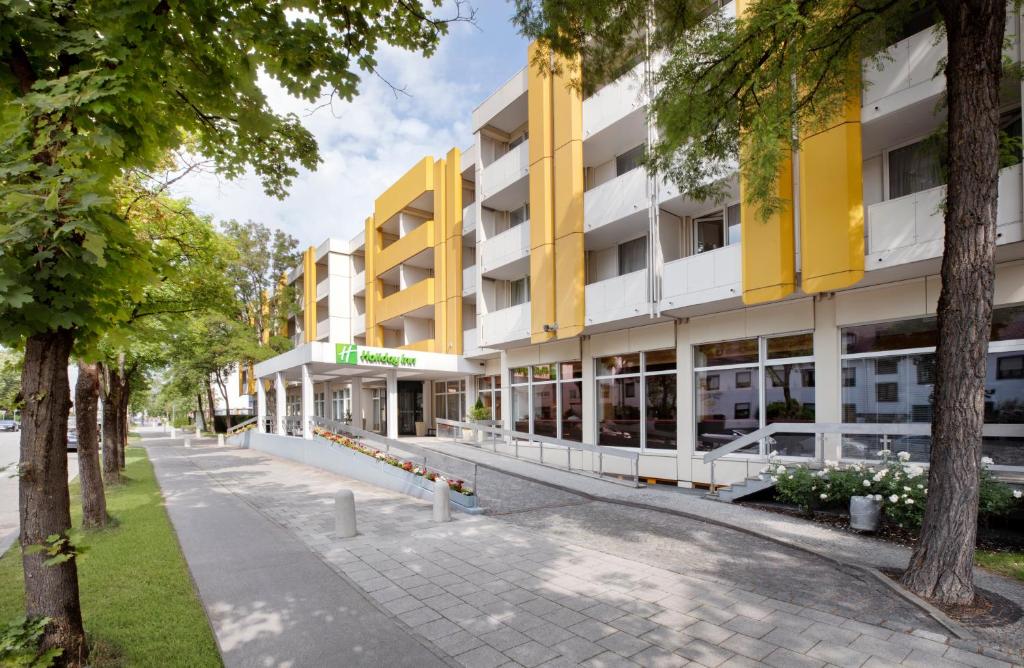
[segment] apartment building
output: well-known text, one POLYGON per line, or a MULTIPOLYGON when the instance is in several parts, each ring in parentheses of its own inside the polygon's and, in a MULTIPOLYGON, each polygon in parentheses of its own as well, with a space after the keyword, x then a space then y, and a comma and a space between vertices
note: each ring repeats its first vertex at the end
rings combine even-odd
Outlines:
MULTIPOLYGON (((310 251, 288 280, 302 283, 303 313, 288 327, 297 349, 255 366, 258 411, 278 431, 294 416, 325 416, 393 436, 430 434, 436 418, 460 419, 479 396, 507 430, 637 451, 642 478, 685 486, 708 484, 711 473, 704 456, 744 434, 773 423, 916 424, 930 421, 943 224, 941 164, 926 140, 944 119, 935 111, 945 80, 933 75, 946 50, 926 21, 909 25, 880 67, 864 61, 865 91, 830 128, 806 138, 778 187, 791 206, 763 222, 741 205, 742 182, 734 175, 724 202, 693 201, 639 164, 656 130, 648 121, 646 75, 658 62, 642 63, 586 96, 567 84, 567 71, 554 75, 531 65, 535 53, 523 54, 524 68, 472 110, 473 146, 423 158, 377 199, 363 233, 349 242, 330 240, 310 251), (268 412, 267 395, 287 397, 268 412)), ((1024 178, 1019 160, 1000 171, 998 261, 986 407, 985 451, 1000 471, 1024 473, 1024 178)), ((789 433, 718 459, 718 481, 740 481, 772 451, 786 459, 872 459, 880 448, 909 451, 916 462, 928 460, 928 436, 789 433)), ((1021 85, 1010 81, 1004 91, 1005 129, 1021 134, 1021 85)), ((1020 61, 1021 14, 1014 12, 1007 31, 1007 56, 1020 61)), ((307 420, 295 427, 309 436, 307 420)))

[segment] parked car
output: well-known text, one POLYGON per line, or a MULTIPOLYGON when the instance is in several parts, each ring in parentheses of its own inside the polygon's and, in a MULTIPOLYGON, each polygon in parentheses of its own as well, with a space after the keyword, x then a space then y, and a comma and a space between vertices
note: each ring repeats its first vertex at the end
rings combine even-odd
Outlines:
POLYGON ((67 434, 67 451, 72 452, 78 452, 78 441, 77 430, 69 430, 67 434))
POLYGON ((19 423, 12 419, 5 419, 0 421, 0 431, 5 431, 14 432, 19 431, 20 427, 19 423))

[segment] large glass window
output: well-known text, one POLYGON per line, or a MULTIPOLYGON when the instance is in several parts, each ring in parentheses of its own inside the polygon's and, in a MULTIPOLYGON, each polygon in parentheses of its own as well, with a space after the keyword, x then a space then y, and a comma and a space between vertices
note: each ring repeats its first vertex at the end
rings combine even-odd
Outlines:
POLYGON ((325 392, 314 392, 314 416, 321 418, 325 418, 325 392))
POLYGON ((465 380, 455 381, 437 381, 433 382, 434 392, 434 419, 439 418, 457 421, 463 420, 465 416, 465 380))
POLYGON ((528 276, 519 279, 513 280, 509 282, 509 302, 510 306, 515 306, 523 304, 530 301, 530 278, 528 276))
POLYGON ((722 211, 718 211, 699 217, 693 220, 693 253, 697 254, 721 248, 724 244, 725 234, 725 223, 722 211))
MULTIPOLYGON (((934 350, 937 339, 937 323, 934 316, 894 322, 859 325, 843 329, 842 388, 843 421, 862 424, 929 423, 932 419, 933 394, 936 370, 934 350)), ((1024 466, 1024 310, 1024 306, 997 308, 993 313, 986 378, 985 403, 985 425, 1006 425, 998 436, 986 436, 983 440, 983 454, 1001 466, 1024 466)), ((842 442, 843 459, 876 459, 878 450, 908 451, 913 461, 925 462, 929 459, 930 437, 846 434, 842 442)))
MULTIPOLYGON (((696 450, 709 451, 726 444, 740 436, 775 422, 813 422, 815 410, 815 382, 812 333, 797 334, 746 339, 695 346, 696 450)), ((781 456, 812 457, 816 454, 814 435, 786 434, 780 433, 761 443, 752 445, 739 452, 763 455, 775 450, 781 456)))
POLYGON ((512 399, 513 429, 521 432, 576 441, 582 441, 582 366, 579 361, 510 368, 510 385, 512 399))
POLYGON ((332 418, 337 421, 351 422, 351 388, 346 387, 332 392, 332 418))
POLYGON ((939 186, 945 182, 943 172, 940 144, 932 139, 926 139, 888 152, 888 168, 889 198, 894 199, 939 186))
POLYGON ((626 274, 645 269, 647 265, 647 237, 645 236, 623 243, 618 246, 618 272, 620 276, 626 274))
POLYGON ((616 156, 616 171, 618 177, 640 166, 644 160, 646 145, 642 144, 620 155, 616 156))
POLYGON ((500 375, 479 377, 477 381, 478 396, 481 400, 483 404, 490 412, 490 420, 501 420, 501 379, 500 375))
POLYGON ((675 449, 677 445, 677 402, 676 355, 674 349, 603 357, 596 360, 597 418, 598 444, 653 449, 675 449))

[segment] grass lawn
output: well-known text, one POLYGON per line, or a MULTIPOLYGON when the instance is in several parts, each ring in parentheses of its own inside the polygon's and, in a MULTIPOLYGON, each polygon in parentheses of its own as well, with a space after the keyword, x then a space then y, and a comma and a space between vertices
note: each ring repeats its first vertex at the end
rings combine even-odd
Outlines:
POLYGON ((1020 552, 1002 552, 984 551, 980 550, 976 552, 976 560, 979 565, 1004 575, 1024 581, 1024 553, 1020 552))
MULTIPOLYGON (((85 534, 80 541, 88 550, 79 560, 79 578, 84 622, 92 647, 92 665, 104 668, 118 666, 178 666, 201 667, 222 665, 210 626, 193 585, 171 524, 162 504, 162 497, 145 450, 130 446, 126 451, 126 484, 107 491, 108 511, 118 524, 114 527, 85 534)), ((20 557, 17 544, 0 559, 0 622, 5 623, 23 614, 23 583, 20 557)), ((73 524, 78 527, 81 519, 80 493, 77 481, 71 487, 73 524)))

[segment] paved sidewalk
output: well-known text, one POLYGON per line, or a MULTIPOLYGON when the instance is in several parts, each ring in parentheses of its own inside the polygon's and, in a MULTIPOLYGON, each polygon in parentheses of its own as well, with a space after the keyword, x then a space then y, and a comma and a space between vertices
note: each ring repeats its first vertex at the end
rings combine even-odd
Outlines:
MULTIPOLYGON (((829 666, 946 665, 1009 666, 953 647, 932 620, 882 586, 800 552, 738 532, 656 512, 573 499, 499 516, 457 516, 451 524, 432 524, 427 503, 253 451, 203 447, 191 449, 150 447, 171 505, 179 494, 198 495, 203 506, 244 503, 265 519, 274 544, 290 540, 312 551, 392 615, 390 623, 422 640, 423 648, 381 665, 422 666, 428 647, 435 647, 462 666, 487 668, 505 665, 678 666, 829 666), (332 538, 332 496, 340 486, 355 491, 360 535, 347 541, 332 538), (213 496, 195 488, 212 484, 219 489, 213 496)), ((268 568, 261 580, 248 580, 247 597, 297 586, 327 591, 339 576, 310 573, 278 587, 268 568)), ((181 538, 192 570, 197 555, 210 561, 225 550, 224 538, 199 545, 181 538)), ((326 628, 313 628, 316 642, 331 642, 326 628)), ((321 665, 298 660, 293 665, 321 665)), ((226 535, 236 542, 234 527, 226 535)))
POLYGON ((220 484, 214 475, 218 467, 197 467, 196 460, 205 456, 200 448, 184 449, 181 440, 145 438, 143 442, 154 464, 167 508, 227 666, 445 666, 436 649, 428 646, 374 604, 346 578, 340 577, 320 556, 296 538, 290 530, 273 521, 266 510, 251 502, 306 493, 300 481, 272 480, 241 470, 232 471, 234 485, 247 484, 244 496, 234 488, 220 484))

